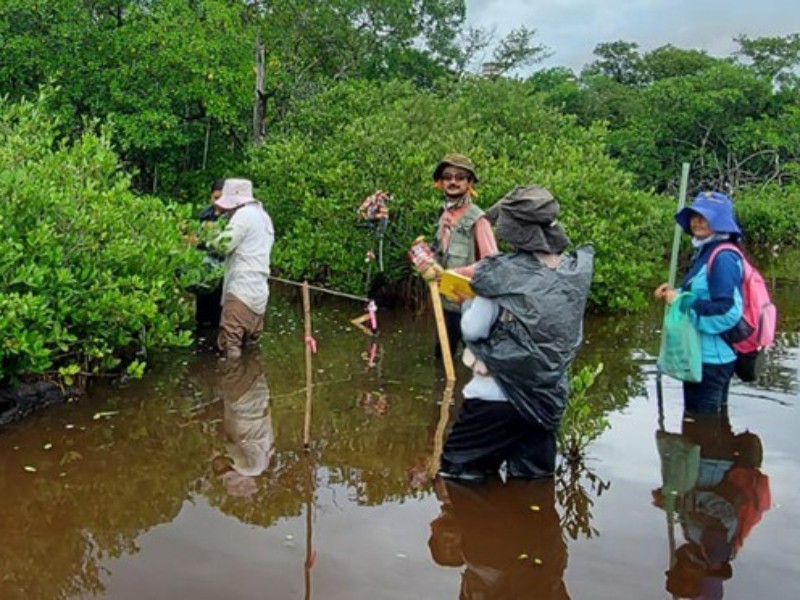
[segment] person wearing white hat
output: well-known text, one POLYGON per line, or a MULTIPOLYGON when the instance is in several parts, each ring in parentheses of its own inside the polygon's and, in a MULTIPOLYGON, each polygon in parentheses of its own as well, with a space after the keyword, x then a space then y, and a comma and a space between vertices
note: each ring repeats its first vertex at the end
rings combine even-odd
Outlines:
POLYGON ((217 343, 226 358, 235 359, 241 357, 243 343, 249 340, 257 340, 262 331, 269 293, 268 284, 271 250, 274 240, 274 228, 270 217, 260 202, 253 197, 252 182, 246 179, 226 179, 220 196, 213 204, 228 215, 228 224, 215 244, 226 256, 222 295, 222 312, 217 343))

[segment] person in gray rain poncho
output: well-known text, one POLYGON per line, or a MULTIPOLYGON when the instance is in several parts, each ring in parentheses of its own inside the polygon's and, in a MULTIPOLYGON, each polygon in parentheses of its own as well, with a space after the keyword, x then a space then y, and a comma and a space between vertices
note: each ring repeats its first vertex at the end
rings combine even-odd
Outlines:
POLYGON ((220 381, 220 389, 224 403, 224 427, 226 456, 217 456, 213 462, 213 469, 223 482, 230 496, 251 497, 257 490, 257 477, 267 469, 274 451, 274 438, 269 401, 269 390, 260 356, 255 353, 247 353, 242 360, 225 364, 220 381))
POLYGON ((510 244, 514 251, 484 258, 478 265, 471 283, 477 297, 463 302, 462 330, 469 352, 465 353, 465 363, 473 369, 473 377, 463 390, 464 402, 443 449, 440 473, 442 477, 466 481, 479 481, 496 474, 505 462, 507 477, 532 478, 551 476, 555 468, 557 431, 568 400, 568 370, 582 342, 583 316, 592 278, 594 250, 590 245, 581 247, 573 254, 564 253, 570 241, 557 221, 560 206, 548 190, 535 185, 516 187, 489 210, 486 215, 496 227, 496 237, 510 244))

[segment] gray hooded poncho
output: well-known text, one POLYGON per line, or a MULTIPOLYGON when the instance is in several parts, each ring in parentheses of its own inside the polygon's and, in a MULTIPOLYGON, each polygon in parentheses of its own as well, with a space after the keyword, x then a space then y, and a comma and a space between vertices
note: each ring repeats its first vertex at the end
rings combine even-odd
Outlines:
POLYGON ((573 254, 564 254, 559 268, 551 269, 529 252, 496 255, 483 259, 479 264, 471 283, 476 294, 496 300, 503 310, 488 338, 468 343, 469 349, 483 361, 514 407, 528 421, 550 430, 558 429, 568 398, 568 370, 577 353, 582 341, 584 311, 592 278, 594 251, 592 246, 582 246, 573 254))

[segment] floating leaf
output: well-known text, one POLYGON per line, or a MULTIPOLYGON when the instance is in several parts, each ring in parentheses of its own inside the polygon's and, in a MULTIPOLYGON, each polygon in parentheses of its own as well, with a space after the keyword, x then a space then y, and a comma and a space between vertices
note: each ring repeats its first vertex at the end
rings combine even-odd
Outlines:
POLYGON ((100 411, 102 412, 98 412, 93 415, 93 420, 98 420, 102 418, 107 418, 115 415, 119 413, 119 411, 100 411))

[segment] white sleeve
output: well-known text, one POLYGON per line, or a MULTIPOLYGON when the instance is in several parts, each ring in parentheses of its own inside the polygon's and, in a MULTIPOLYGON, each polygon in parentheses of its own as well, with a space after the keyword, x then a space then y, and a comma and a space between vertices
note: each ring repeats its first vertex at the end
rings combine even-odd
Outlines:
POLYGON ((225 254, 230 254, 243 240, 246 230, 244 223, 234 215, 229 221, 219 238, 217 238, 215 245, 221 248, 225 254))
POLYGON ((485 338, 489 336, 491 329, 499 314, 500 308, 496 301, 485 297, 477 296, 474 300, 466 301, 462 307, 461 327, 464 340, 473 341, 485 338))

